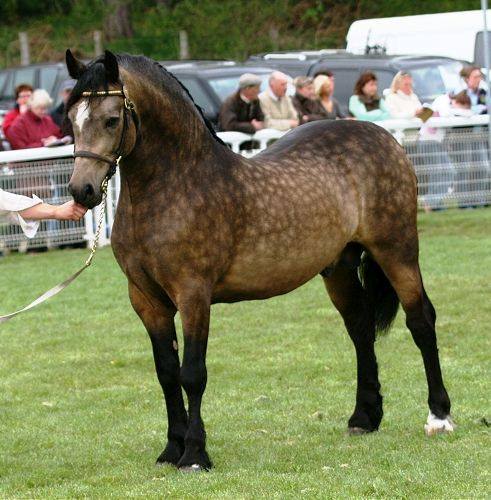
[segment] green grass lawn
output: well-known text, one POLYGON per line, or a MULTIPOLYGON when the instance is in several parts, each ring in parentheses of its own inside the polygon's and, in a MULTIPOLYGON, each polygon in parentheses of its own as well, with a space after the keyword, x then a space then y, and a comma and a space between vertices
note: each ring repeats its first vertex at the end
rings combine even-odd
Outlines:
MULTIPOLYGON (((212 472, 186 476, 169 466, 155 467, 154 463, 165 443, 166 417, 161 391, 154 372, 150 343, 126 296, 126 282, 108 247, 97 253, 93 266, 58 297, 0 327, 0 498, 116 497, 137 496, 152 498, 295 498, 301 496, 309 498, 481 498, 490 497, 489 476, 490 369, 491 279, 491 209, 441 211, 420 217, 421 261, 427 291, 438 311, 437 328, 442 366, 457 428, 455 434, 426 438, 422 429, 427 415, 427 392, 422 360, 400 313, 390 334, 376 342, 385 413, 379 433, 356 437, 347 436, 346 424, 354 406, 356 380, 354 351, 341 320, 328 299, 320 277, 288 295, 265 301, 213 306, 208 354, 208 386, 202 406, 208 434, 208 450, 216 466, 212 472)), ((77 270, 88 253, 79 249, 28 255, 13 255, 0 260, 1 315, 17 308, 77 270)))

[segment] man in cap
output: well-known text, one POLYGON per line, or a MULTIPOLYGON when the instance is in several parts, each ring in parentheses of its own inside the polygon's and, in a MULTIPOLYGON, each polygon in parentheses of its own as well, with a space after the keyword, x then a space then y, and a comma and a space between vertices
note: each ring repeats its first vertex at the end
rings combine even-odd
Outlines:
POLYGON ((268 128, 273 128, 281 131, 285 131, 299 125, 298 115, 293 105, 290 97, 286 94, 289 77, 285 74, 275 70, 269 77, 269 88, 261 93, 259 97, 261 108, 265 116, 265 126, 268 128))
POLYGON ((64 136, 71 136, 73 139, 73 128, 68 120, 65 121, 65 106, 76 83, 76 80, 72 79, 67 79, 62 82, 60 89, 60 96, 62 100, 60 104, 56 108, 52 110, 50 114, 52 119, 58 126, 62 131, 64 136))
POLYGON ((226 99, 220 108, 219 121, 220 129, 224 131, 237 131, 250 134, 254 134, 258 130, 264 129, 264 116, 258 101, 258 96, 262 79, 257 75, 250 73, 244 73, 239 79, 239 87, 237 91, 226 99))

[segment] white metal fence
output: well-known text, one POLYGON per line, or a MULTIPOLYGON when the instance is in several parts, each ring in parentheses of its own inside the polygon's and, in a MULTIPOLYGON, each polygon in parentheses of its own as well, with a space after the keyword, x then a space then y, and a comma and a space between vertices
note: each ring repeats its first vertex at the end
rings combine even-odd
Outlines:
MULTIPOLYGON (((467 118, 433 118, 427 121, 425 134, 420 136, 417 131, 421 126, 421 120, 388 120, 378 124, 391 132, 404 147, 413 163, 418 177, 419 201, 421 207, 434 210, 449 207, 467 207, 491 204, 491 174, 487 124, 489 119, 486 115, 467 118)), ((49 203, 58 204, 70 199, 67 186, 73 166, 73 146, 64 146, 59 148, 38 148, 25 150, 0 152, 0 188, 28 196, 34 193, 49 203)), ((19 227, 8 224, 0 224, 0 252, 18 249, 86 244, 92 241, 99 211, 97 207, 87 213, 83 221, 75 222, 43 221, 35 238, 27 242, 19 227)), ((253 156, 285 133, 274 130, 262 130, 252 136, 237 132, 224 132, 218 134, 235 152, 248 156, 253 156), (245 146, 253 149, 241 149, 245 146)), ((111 181, 108 192, 106 218, 106 223, 101 239, 101 245, 108 244, 119 192, 119 177, 118 172, 111 181)))

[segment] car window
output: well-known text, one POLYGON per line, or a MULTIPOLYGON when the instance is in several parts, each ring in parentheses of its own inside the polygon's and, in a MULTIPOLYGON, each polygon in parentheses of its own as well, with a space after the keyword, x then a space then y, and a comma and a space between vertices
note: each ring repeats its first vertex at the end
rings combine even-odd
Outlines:
POLYGON ((373 72, 377 75, 378 83, 378 93, 379 95, 383 95, 383 91, 390 88, 393 79, 395 75, 395 72, 382 70, 378 70, 373 72))
MULTIPOLYGON (((476 34, 474 52, 474 62, 477 66, 484 67, 485 65, 485 52, 484 35, 482 31, 481 31, 476 34)), ((491 37, 488 37, 488 53, 491 48, 491 37)))
POLYGON ((354 86, 357 79, 359 75, 359 69, 354 69, 335 68, 331 70, 334 72, 335 84, 334 96, 339 102, 344 112, 346 112, 348 107, 349 98, 353 93, 354 86))
MULTIPOLYGON (((238 89, 238 82, 241 75, 237 75, 231 76, 211 79, 207 81, 218 96, 222 102, 229 96, 233 93, 238 89)), ((265 90, 267 87, 267 82, 269 74, 257 75, 262 78, 261 91, 265 90)))
POLYGON ((35 87, 35 76, 36 68, 28 67, 24 68, 19 68, 14 71, 13 77, 10 84, 11 86, 11 95, 15 95, 15 87, 20 84, 28 84, 35 87))
POLYGON ((202 108, 207 116, 215 116, 217 112, 214 105, 212 101, 200 84, 196 79, 188 77, 184 77, 178 76, 178 78, 185 87, 187 88, 196 104, 202 108))
POLYGON ((452 62, 447 64, 427 66, 428 67, 414 68, 410 71, 413 78, 415 93, 421 98, 428 101, 432 101, 438 96, 458 89, 460 84, 459 72, 462 66, 459 62, 452 62))
POLYGON ((40 69, 39 87, 46 90, 52 97, 56 97, 52 95, 58 71, 58 67, 45 67, 40 69))
POLYGON ((2 72, 0 72, 0 95, 4 95, 4 93, 2 91, 3 88, 5 84, 9 73, 6 71, 2 72))

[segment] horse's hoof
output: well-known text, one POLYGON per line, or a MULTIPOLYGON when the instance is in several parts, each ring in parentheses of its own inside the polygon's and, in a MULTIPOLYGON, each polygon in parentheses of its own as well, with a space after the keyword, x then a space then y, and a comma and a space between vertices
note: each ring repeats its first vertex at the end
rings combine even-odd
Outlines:
POLYGON ((177 443, 169 441, 165 449, 157 459, 156 464, 158 466, 166 464, 170 464, 176 466, 181 458, 183 454, 183 447, 180 447, 177 443))
POLYGON ((449 414, 445 419, 440 419, 437 417, 430 411, 428 417, 427 422, 424 427, 425 432, 426 436, 430 437, 430 436, 441 433, 448 433, 454 431, 455 426, 449 414))
POLYGON ((193 465, 179 467, 179 471, 180 471, 184 473, 190 473, 205 472, 208 470, 207 469, 198 464, 191 464, 193 465))
POLYGON ((370 430, 364 429, 360 427, 348 427, 348 434, 351 435, 360 435, 367 434, 371 432, 370 430))

